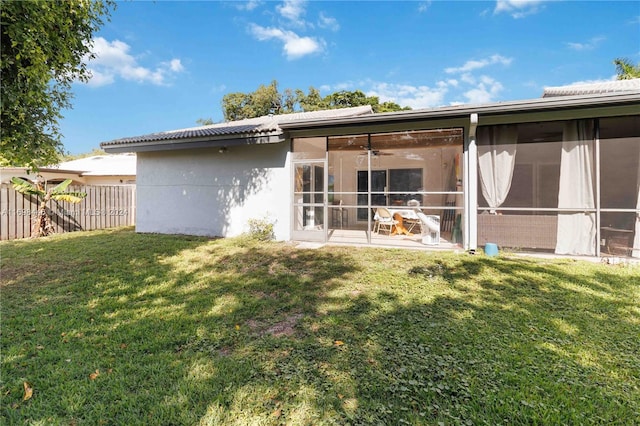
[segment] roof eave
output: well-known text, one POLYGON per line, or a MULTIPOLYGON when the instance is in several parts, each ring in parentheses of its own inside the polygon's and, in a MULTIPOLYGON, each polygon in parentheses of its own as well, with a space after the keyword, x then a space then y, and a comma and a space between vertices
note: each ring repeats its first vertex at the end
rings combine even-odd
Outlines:
POLYGON ((279 143, 285 140, 283 132, 262 134, 245 134, 225 135, 222 137, 206 137, 149 141, 117 143, 117 141, 101 143, 101 148, 108 153, 144 152, 191 149, 246 145, 279 143))
POLYGON ((480 115, 498 115, 507 114, 530 113, 541 111, 550 111, 606 107, 611 106, 640 103, 640 91, 633 91, 625 94, 584 95, 544 98, 539 98, 521 101, 511 101, 488 104, 483 104, 445 107, 430 109, 416 110, 376 114, 367 116, 352 117, 318 120, 299 121, 290 123, 282 123, 280 127, 288 131, 295 131, 296 129, 341 126, 345 125, 401 121, 452 119, 467 117, 474 112, 480 115))

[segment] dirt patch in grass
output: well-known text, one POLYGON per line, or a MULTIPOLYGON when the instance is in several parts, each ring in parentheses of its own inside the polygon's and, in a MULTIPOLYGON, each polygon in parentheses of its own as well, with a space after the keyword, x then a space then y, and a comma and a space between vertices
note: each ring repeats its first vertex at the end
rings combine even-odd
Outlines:
POLYGON ((270 335, 276 337, 293 336, 295 333, 295 328, 304 315, 299 313, 288 316, 284 319, 272 325, 265 329, 264 324, 258 321, 251 319, 246 322, 247 326, 253 331, 257 332, 259 336, 270 335))

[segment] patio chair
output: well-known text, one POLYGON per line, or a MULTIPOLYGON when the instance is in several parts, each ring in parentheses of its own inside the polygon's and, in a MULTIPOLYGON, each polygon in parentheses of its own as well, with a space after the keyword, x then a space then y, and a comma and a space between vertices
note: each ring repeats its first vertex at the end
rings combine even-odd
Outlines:
POLYGON ((375 233, 380 233, 381 229, 387 229, 389 236, 394 231, 394 227, 397 225, 398 221, 394 219, 388 209, 384 208, 377 208, 375 216, 374 230, 372 231, 375 233))
MULTIPOLYGON (((412 218, 410 217, 405 217, 403 221, 405 226, 409 232, 415 233, 413 232, 416 227, 419 229, 419 233, 422 233, 422 223, 419 217, 412 218)), ((417 199, 412 199, 407 202, 407 206, 412 208, 416 213, 421 213, 420 207, 420 203, 417 199)))

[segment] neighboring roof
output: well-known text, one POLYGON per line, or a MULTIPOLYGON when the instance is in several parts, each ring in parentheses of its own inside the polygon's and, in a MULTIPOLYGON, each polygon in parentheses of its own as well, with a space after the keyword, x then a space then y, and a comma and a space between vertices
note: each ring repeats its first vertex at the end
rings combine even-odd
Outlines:
POLYGON ((616 80, 592 83, 583 83, 554 87, 544 87, 543 98, 559 96, 585 95, 592 94, 603 94, 620 93, 638 91, 640 92, 640 78, 636 79, 616 80))
POLYGON ((0 181, 4 183, 9 181, 11 176, 17 176, 24 177, 28 179, 35 179, 38 174, 43 174, 48 180, 52 179, 72 177, 97 176, 109 177, 122 176, 136 176, 136 155, 131 153, 125 154, 108 154, 88 157, 59 163, 59 164, 41 168, 36 172, 30 171, 24 167, 6 167, 0 168, 0 181))
POLYGON ((136 154, 106 154, 104 155, 93 156, 70 161, 62 162, 56 166, 50 166, 47 170, 51 171, 60 170, 71 170, 80 172, 80 176, 136 176, 136 154))
POLYGON ((184 147, 217 146, 244 141, 248 143, 275 143, 283 141, 281 124, 302 120, 325 119, 360 116, 374 114, 370 105, 356 107, 276 115, 272 115, 204 126, 154 133, 140 136, 124 138, 101 143, 102 148, 114 152, 129 149, 133 151, 151 150, 165 146, 161 149, 175 148, 175 142, 186 143, 184 147))

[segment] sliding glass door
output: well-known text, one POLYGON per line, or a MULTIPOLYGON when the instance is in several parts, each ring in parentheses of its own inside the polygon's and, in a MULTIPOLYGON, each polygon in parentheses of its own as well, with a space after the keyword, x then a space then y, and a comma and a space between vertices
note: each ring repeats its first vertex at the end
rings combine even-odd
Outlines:
MULTIPOLYGON (((371 170, 371 202, 372 206, 387 206, 387 198, 385 194, 387 189, 387 170, 371 170)), ((368 206, 368 170, 357 171, 357 189, 358 193, 357 200, 359 206, 368 206)), ((357 219, 360 221, 368 221, 367 208, 358 208, 357 213, 357 219)))

